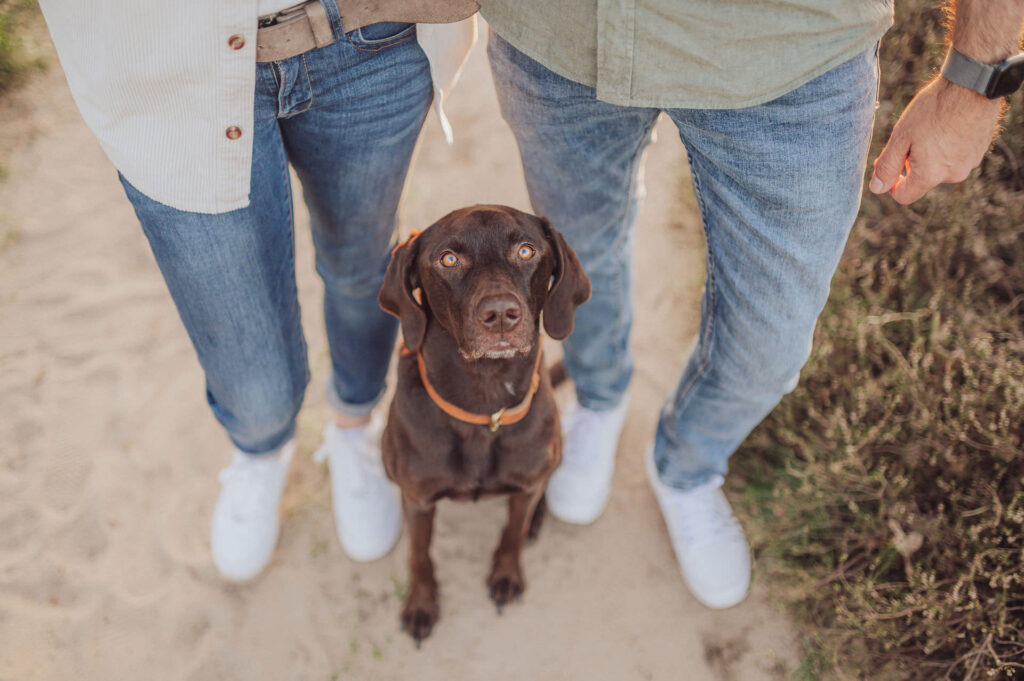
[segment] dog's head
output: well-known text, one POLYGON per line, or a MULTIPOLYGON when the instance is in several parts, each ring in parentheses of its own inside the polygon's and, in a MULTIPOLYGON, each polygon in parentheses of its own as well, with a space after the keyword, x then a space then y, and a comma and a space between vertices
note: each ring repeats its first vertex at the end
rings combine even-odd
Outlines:
POLYGON ((572 332, 574 310, 590 297, 591 286, 575 254, 547 220, 505 206, 477 206, 452 212, 394 251, 378 300, 382 308, 400 319, 406 345, 415 352, 422 343, 427 328, 428 314, 454 338, 462 355, 468 359, 512 357, 532 350, 542 312, 545 331, 559 341, 572 332))

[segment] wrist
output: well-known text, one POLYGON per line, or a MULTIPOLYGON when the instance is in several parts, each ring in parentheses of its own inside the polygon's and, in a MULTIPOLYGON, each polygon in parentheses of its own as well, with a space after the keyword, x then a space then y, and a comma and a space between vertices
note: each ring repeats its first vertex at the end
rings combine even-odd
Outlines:
POLYGON ((954 41, 949 50, 954 50, 970 60, 983 64, 994 66, 1018 53, 1017 43, 1000 44, 977 41, 954 41))
POLYGON ((941 75, 945 81, 989 99, 998 99, 1016 91, 1024 79, 1024 54, 1016 54, 992 64, 984 63, 963 54, 957 48, 951 47, 941 69, 941 75))
POLYGON ((937 90, 937 97, 949 103, 948 105, 954 110, 961 110, 965 112, 974 110, 999 109, 1004 101, 1000 99, 991 99, 973 90, 953 82, 940 75, 933 83, 937 90))

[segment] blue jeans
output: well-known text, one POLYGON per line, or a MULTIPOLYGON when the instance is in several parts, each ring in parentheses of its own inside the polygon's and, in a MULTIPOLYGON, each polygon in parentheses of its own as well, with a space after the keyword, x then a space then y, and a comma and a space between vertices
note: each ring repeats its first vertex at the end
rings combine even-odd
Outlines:
MULTIPOLYGON (((687 150, 708 248, 698 343, 660 417, 655 440, 655 462, 663 482, 685 490, 726 472, 728 458, 754 427, 795 386, 809 354, 815 324, 827 298, 830 281, 857 213, 877 94, 877 53, 874 48, 772 102, 738 110, 664 109, 676 126, 687 150)), ((594 410, 610 409, 622 400, 634 368, 628 344, 631 319, 631 264, 637 203, 636 188, 640 157, 661 109, 611 105, 597 100, 594 89, 561 77, 516 49, 492 31, 488 49, 502 110, 518 141, 533 208, 562 232, 577 253, 593 285, 593 298, 576 312, 575 330, 564 344, 566 366, 575 383, 579 403, 594 410)))
POLYGON ((292 436, 309 375, 295 282, 293 216, 288 167, 290 162, 299 176, 310 213, 317 268, 325 286, 324 311, 333 372, 327 398, 340 411, 354 416, 367 415, 382 394, 397 323, 378 307, 377 299, 395 227, 398 203, 413 149, 433 96, 427 60, 416 42, 414 24, 380 23, 343 35, 333 2, 326 2, 338 39, 332 44, 283 61, 257 64, 250 206, 227 213, 210 215, 177 210, 149 199, 121 178, 205 371, 208 403, 234 443, 244 452, 257 454, 275 450, 292 436))

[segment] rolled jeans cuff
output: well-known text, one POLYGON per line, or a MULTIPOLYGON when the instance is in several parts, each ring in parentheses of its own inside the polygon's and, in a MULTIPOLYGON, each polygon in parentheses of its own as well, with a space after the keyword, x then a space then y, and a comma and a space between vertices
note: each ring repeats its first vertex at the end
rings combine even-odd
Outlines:
POLYGON ((326 398, 331 407, 342 414, 355 418, 361 418, 369 415, 380 401, 384 394, 386 386, 381 389, 379 393, 370 400, 364 403, 354 404, 346 401, 339 397, 335 386, 333 380, 328 385, 326 391, 326 398))

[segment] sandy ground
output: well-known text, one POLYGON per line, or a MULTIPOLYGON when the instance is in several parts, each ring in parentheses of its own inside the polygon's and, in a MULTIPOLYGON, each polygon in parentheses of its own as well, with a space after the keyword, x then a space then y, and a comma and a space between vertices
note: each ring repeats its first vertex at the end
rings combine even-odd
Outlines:
MULTIPOLYGON (((596 525, 576 528, 549 518, 540 539, 523 557, 529 585, 524 600, 497 616, 483 583, 505 514, 502 501, 441 505, 433 552, 442 588, 442 621, 420 652, 399 629, 400 594, 406 583, 406 538, 387 557, 368 565, 348 561, 334 536, 326 468, 310 460, 328 411, 322 395, 328 362, 305 208, 297 205, 298 276, 313 377, 299 425, 299 451, 285 495, 281 538, 271 565, 256 582, 238 587, 221 581, 210 560, 207 526, 218 489, 216 474, 229 460, 230 445, 204 403, 202 374, 114 170, 77 114, 55 57, 51 68, 1 109, 0 144, 9 176, 0 186, 0 681, 119 679, 449 679, 780 679, 799 659, 793 631, 757 581, 747 602, 726 612, 707 611, 686 592, 641 465, 660 403, 674 383, 695 328, 703 258, 699 224, 686 188, 686 163, 678 138, 665 120, 647 162, 648 195, 640 215, 635 345, 638 363, 610 506, 596 525)), ((427 125, 402 210, 403 230, 425 226, 453 208, 490 201, 529 209, 513 139, 498 114, 483 48, 479 44, 448 109, 457 133, 454 148, 445 146, 435 119, 427 125)))

